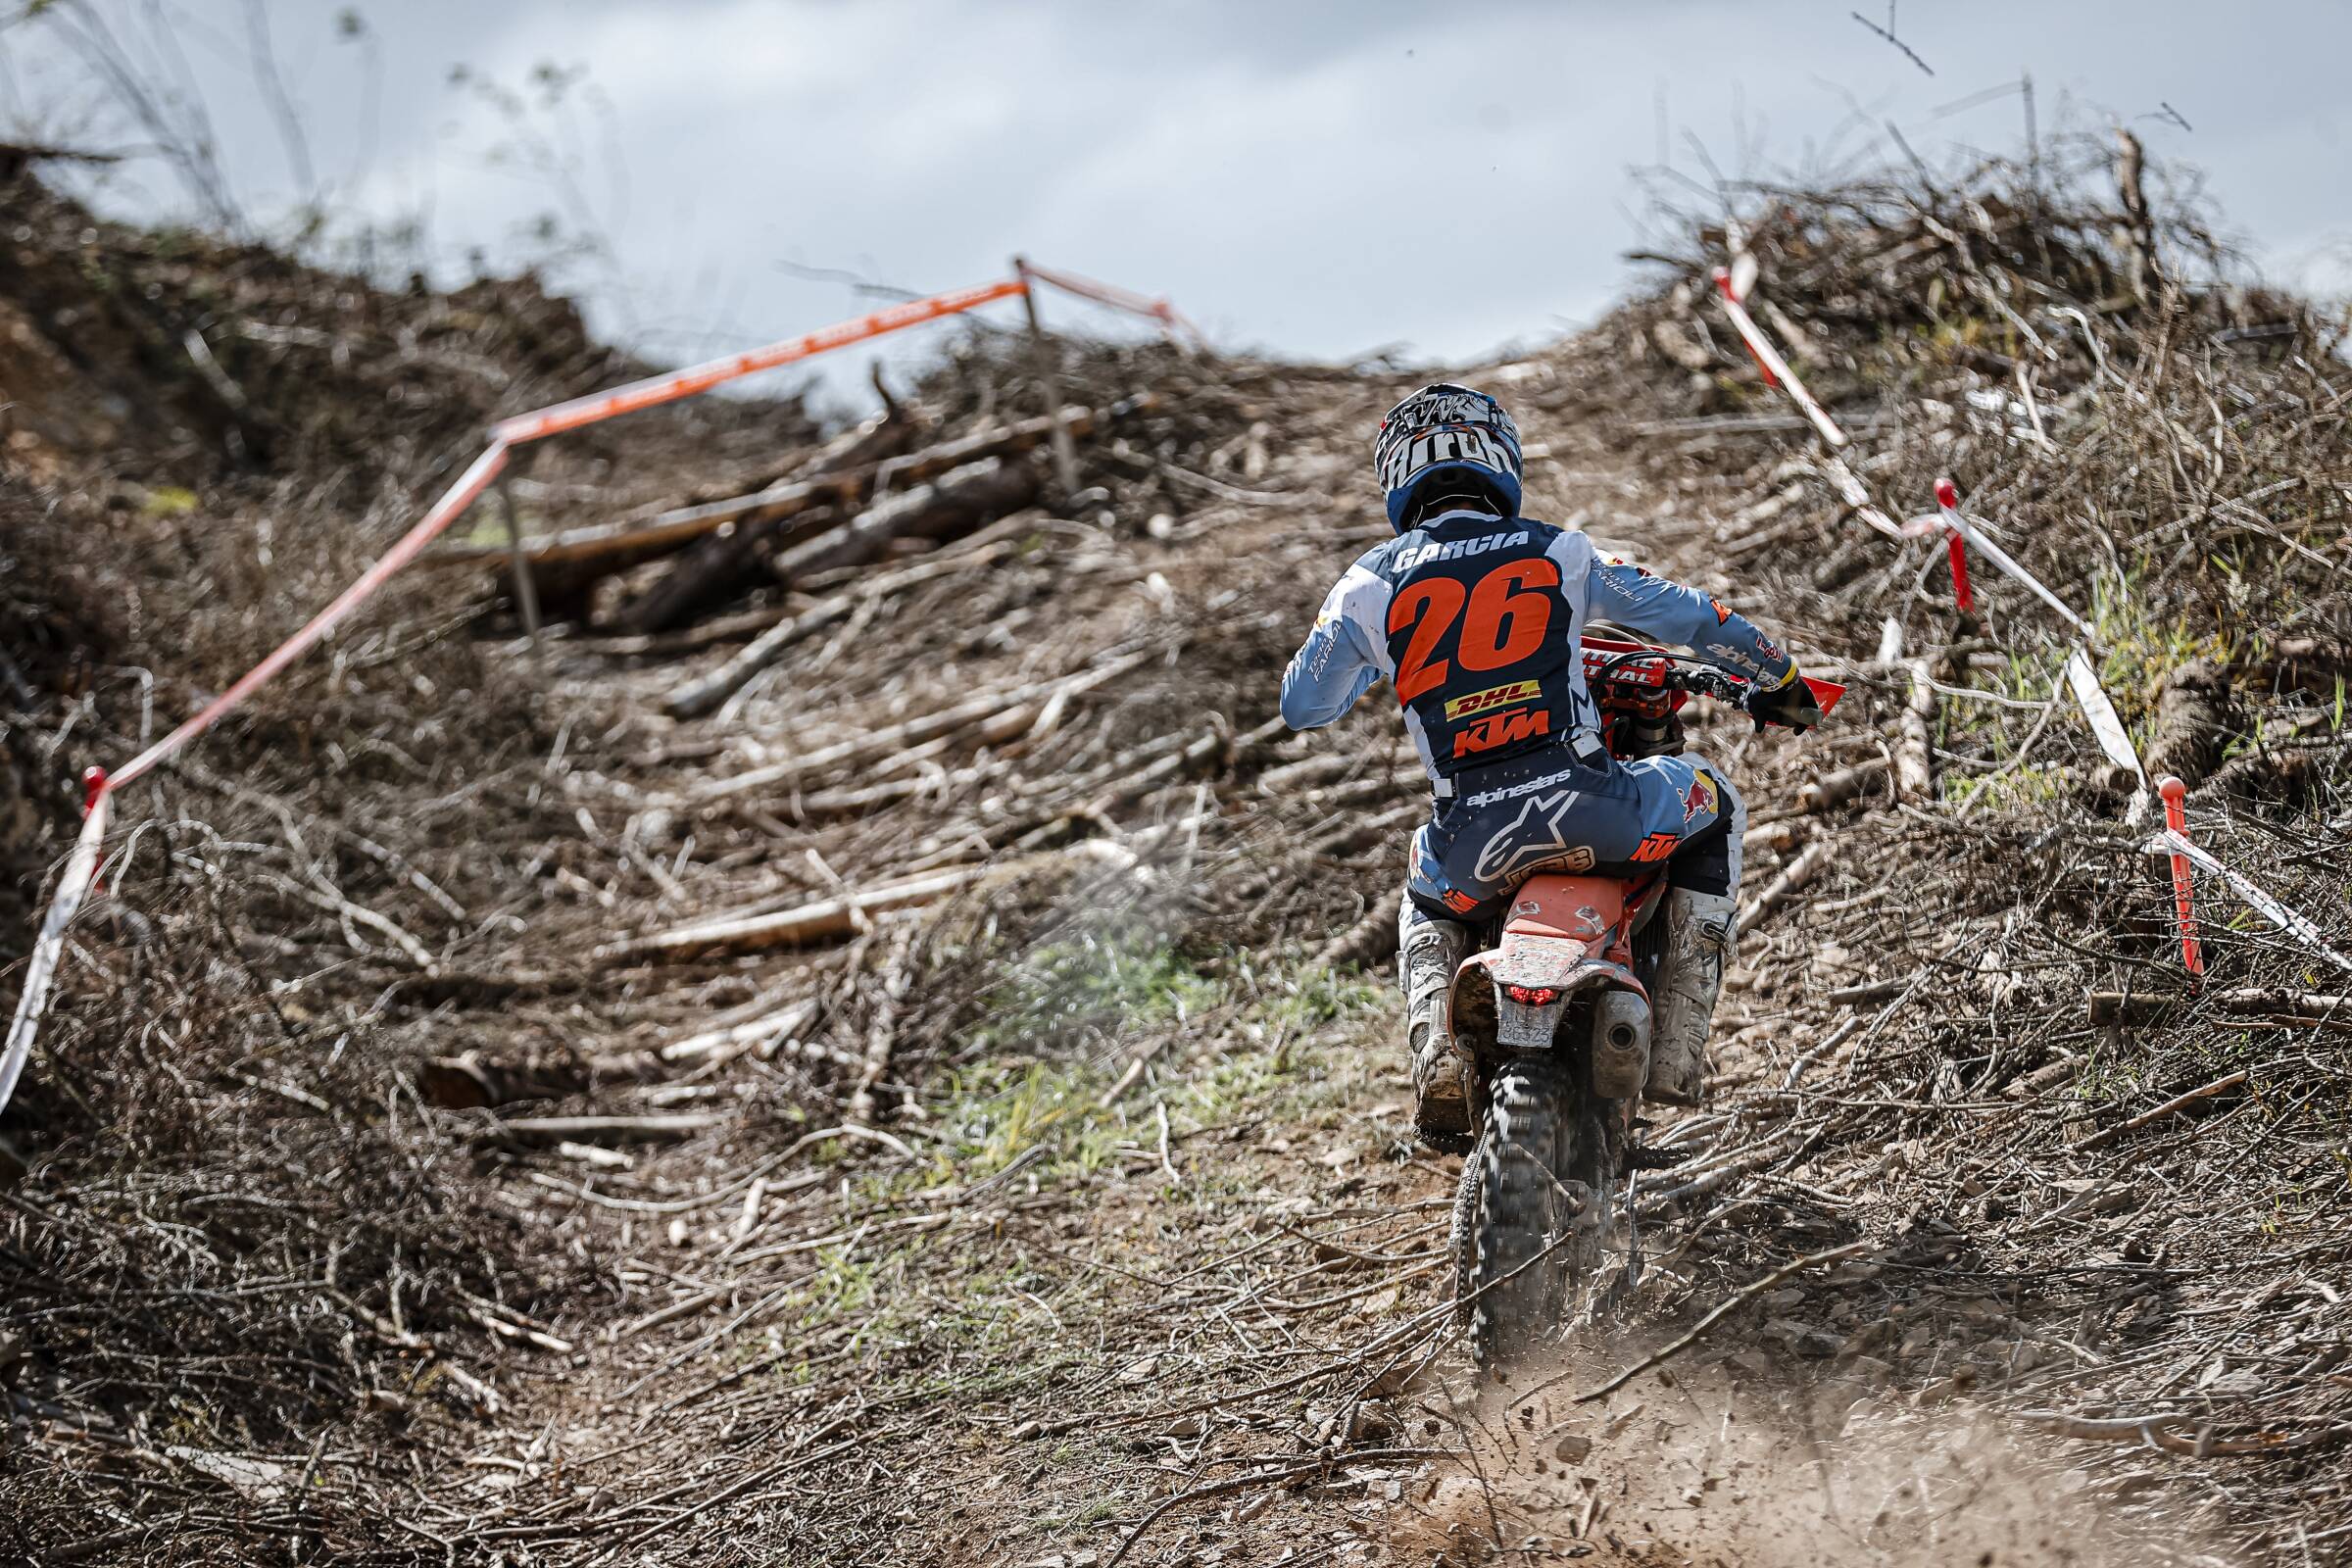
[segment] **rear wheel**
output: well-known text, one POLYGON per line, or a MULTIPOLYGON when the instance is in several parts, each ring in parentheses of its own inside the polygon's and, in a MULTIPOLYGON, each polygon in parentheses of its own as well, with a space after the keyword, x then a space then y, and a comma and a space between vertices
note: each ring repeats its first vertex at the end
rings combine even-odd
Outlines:
POLYGON ((1466 1170, 1456 1211, 1467 1220, 1469 1307, 1473 1351, 1482 1364, 1497 1365, 1534 1347, 1561 1318, 1582 1274, 1580 1239, 1556 1246, 1573 1229, 1588 1229, 1587 1204, 1562 1182, 1579 1167, 1580 1119, 1569 1064, 1547 1054, 1508 1058, 1491 1076, 1486 1125, 1466 1170))

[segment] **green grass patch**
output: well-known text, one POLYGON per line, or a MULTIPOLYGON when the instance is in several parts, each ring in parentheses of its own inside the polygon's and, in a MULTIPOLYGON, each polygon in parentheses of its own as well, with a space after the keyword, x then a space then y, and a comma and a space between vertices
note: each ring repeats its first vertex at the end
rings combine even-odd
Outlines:
POLYGON ((199 498, 194 491, 181 486, 162 485, 148 490, 141 504, 142 513, 149 517, 165 517, 181 515, 194 511, 199 506, 199 498))
POLYGON ((1250 1115, 1301 1113, 1323 1087, 1322 1037, 1379 1009, 1383 989, 1368 980, 1299 961, 1256 968, 1245 953, 1220 954, 1216 974, 1204 973, 1170 944, 1131 931, 1044 947, 1007 964, 993 1006, 968 1037, 977 1059, 956 1072, 934 1113, 937 1158, 924 1184, 984 1178, 1026 1156, 1040 1178, 1089 1175, 1157 1137, 1153 1103, 1164 1106, 1173 1130, 1194 1131, 1250 1115), (1160 1048, 1152 1091, 1105 1100, 1134 1053, 1170 1032, 1179 1037, 1160 1048), (1187 1053, 1188 1037, 1215 1045, 1214 1051, 1187 1053))
POLYGON ((1181 1024, 1226 1000, 1226 986, 1189 966, 1174 948, 1139 930, 1097 933, 1037 949, 1012 964, 987 1018, 974 1033, 974 1043, 990 1050, 1008 1046, 1043 1053, 1096 1044, 1129 1029, 1145 1029, 1171 1021, 1181 1024))

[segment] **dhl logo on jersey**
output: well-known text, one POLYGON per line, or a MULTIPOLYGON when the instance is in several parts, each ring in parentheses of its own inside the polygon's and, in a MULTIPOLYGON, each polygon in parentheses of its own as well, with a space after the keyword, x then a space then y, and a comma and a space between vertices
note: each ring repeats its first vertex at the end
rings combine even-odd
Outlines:
POLYGON ((1533 681, 1520 681, 1449 699, 1444 706, 1445 718, 1450 721, 1535 700, 1542 694, 1539 684, 1533 681))

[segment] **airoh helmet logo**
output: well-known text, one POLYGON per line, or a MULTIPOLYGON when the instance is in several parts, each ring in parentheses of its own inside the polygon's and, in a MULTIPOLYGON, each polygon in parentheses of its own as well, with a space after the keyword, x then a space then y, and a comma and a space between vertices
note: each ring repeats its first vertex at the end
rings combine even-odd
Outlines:
POLYGON ((1519 502, 1522 471, 1521 445, 1517 427, 1496 400, 1474 389, 1441 382, 1420 389, 1396 405, 1383 419, 1374 450, 1376 474, 1385 493, 1392 523, 1400 526, 1414 492, 1428 479, 1448 472, 1470 473, 1488 484, 1514 514, 1519 502))

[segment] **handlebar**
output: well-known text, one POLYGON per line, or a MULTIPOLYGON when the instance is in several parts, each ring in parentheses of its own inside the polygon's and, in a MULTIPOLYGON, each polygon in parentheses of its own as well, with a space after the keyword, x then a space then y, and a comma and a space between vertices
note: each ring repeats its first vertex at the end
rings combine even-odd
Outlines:
POLYGON ((1681 667, 1671 672, 1668 678, 1671 684, 1695 694, 1709 696, 1744 709, 1748 695, 1753 690, 1753 682, 1713 668, 1694 668, 1681 667))
MULTIPOLYGON (((1671 690, 1711 697, 1745 710, 1754 682, 1687 654, 1653 646, 1587 636, 1583 641, 1588 685, 1614 680, 1652 690, 1671 690)), ((1824 714, 1834 708, 1845 689, 1841 684, 1804 677, 1824 714)))
POLYGON ((1752 682, 1670 650, 1645 647, 1629 648, 1619 651, 1605 647, 1587 649, 1587 684, 1614 681, 1655 690, 1673 690, 1713 697, 1741 707, 1752 682))

